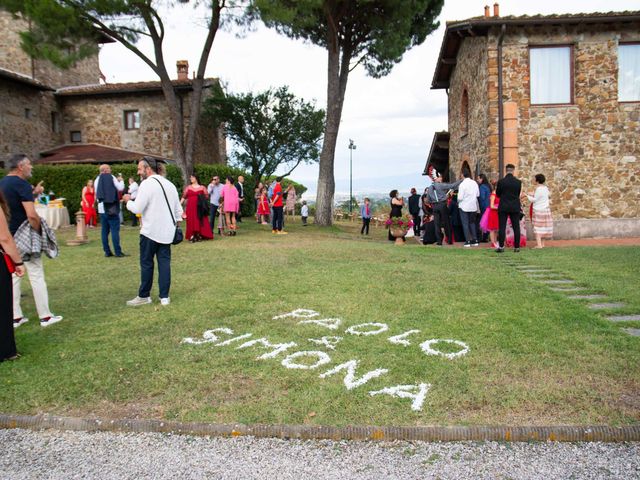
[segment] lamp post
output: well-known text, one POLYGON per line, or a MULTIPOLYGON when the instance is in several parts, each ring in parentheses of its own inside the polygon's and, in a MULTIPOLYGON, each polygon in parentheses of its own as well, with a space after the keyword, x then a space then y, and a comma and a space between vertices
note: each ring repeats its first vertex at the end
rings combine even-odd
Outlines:
POLYGON ((350 192, 349 211, 350 215, 352 212, 353 201, 352 192, 352 155, 353 151, 357 148, 353 140, 349 138, 349 145, 348 147, 350 151, 350 192))

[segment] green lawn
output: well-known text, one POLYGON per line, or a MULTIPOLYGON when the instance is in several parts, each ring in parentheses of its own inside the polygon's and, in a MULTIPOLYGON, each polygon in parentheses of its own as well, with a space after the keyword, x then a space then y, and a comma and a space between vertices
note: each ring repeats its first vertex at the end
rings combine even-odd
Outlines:
MULTIPOLYGON (((136 230, 129 227, 123 231, 124 250, 133 256, 122 259, 102 257, 98 231, 91 231, 88 246, 62 247, 60 259, 46 261, 46 272, 53 312, 64 315, 65 321, 45 329, 39 327, 29 287, 23 302, 30 321, 15 332, 22 360, 0 364, 0 409, 1 413, 150 418, 209 422, 409 425, 544 424, 634 424, 640 420, 640 338, 627 335, 619 328, 639 323, 614 324, 604 320, 604 313, 588 310, 584 301, 571 300, 517 271, 508 261, 549 267, 580 284, 628 305, 622 312, 640 314, 640 247, 602 247, 525 250, 518 255, 508 252, 500 257, 487 249, 435 248, 410 243, 400 248, 384 240, 387 231, 373 227, 371 238, 362 239, 351 222, 329 229, 298 226, 299 219, 288 227, 289 236, 273 236, 268 228, 246 221, 237 237, 196 244, 185 243, 173 249, 172 305, 160 307, 154 285, 154 304, 130 309, 124 302, 136 295, 139 278, 136 230), (452 358, 424 354, 419 345, 429 339, 455 339, 469 346, 468 354, 452 358), (412 399, 368 394, 391 386, 430 384, 419 411, 412 410, 412 399), (345 385, 346 369, 324 378, 318 376, 352 359, 359 362, 352 382, 377 369, 388 370, 349 391, 345 385), (293 317, 272 318, 297 309, 312 309, 320 314, 313 319, 340 318, 341 324, 334 330, 293 317), (183 337, 202 338, 203 331, 225 327, 234 334, 219 333, 218 343, 242 335, 253 334, 225 345, 182 343, 183 337), (262 337, 273 344, 296 343, 273 358, 255 359, 274 350, 257 346, 237 349, 243 342, 262 337), (314 369, 284 368, 282 360, 299 351, 321 351, 326 355, 289 358, 295 366, 311 366, 322 356, 327 363, 314 369), (349 334, 347 328, 364 323, 387 324, 386 332, 367 336, 349 334), (325 336, 343 337, 334 350, 308 341, 325 336), (388 339, 411 330, 421 330, 405 337, 411 345, 391 344, 388 339)), ((460 352, 461 346, 440 342, 432 346, 444 353, 460 352)), ((72 238, 74 232, 63 232, 60 239, 72 238)))

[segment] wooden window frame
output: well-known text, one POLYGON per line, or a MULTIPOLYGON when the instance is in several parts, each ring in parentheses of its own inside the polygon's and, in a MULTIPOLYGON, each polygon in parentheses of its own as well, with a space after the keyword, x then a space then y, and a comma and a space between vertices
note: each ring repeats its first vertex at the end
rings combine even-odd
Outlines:
POLYGON ((575 44, 570 43, 568 44, 530 44, 528 47, 528 62, 529 84, 529 91, 530 107, 562 107, 575 106, 575 44), (538 104, 531 102, 531 57, 530 53, 531 49, 541 49, 544 48, 569 48, 570 54, 570 103, 561 103, 545 104, 547 103, 538 104))
POLYGON ((71 131, 70 132, 70 142, 73 143, 82 143, 82 134, 80 130, 73 130, 71 131), (78 134, 79 138, 78 140, 74 140, 74 134, 78 134))
MULTIPOLYGON (((635 45, 640 45, 640 41, 624 41, 622 42, 618 42, 618 49, 620 46, 635 45)), ((634 100, 622 101, 618 100, 619 105, 620 104, 636 104, 640 103, 640 99, 638 100, 634 100)), ((618 67, 617 77, 618 87, 619 88, 619 82, 620 72, 618 67)), ((619 90, 617 92, 617 97, 619 97, 619 90)), ((618 60, 619 58, 619 50, 618 53, 618 60)))
POLYGON ((140 128, 140 111, 136 109, 132 109, 128 110, 124 110, 123 114, 124 124, 124 129, 127 130, 139 130, 140 128), (136 128, 135 124, 134 120, 131 125, 129 122, 129 115, 131 114, 135 114, 137 113, 138 115, 138 124, 139 124, 136 128))

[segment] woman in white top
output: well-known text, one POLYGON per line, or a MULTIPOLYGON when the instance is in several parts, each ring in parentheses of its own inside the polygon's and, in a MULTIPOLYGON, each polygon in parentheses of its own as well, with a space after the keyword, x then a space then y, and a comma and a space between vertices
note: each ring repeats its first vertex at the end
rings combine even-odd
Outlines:
POLYGON ((537 244, 535 248, 544 248, 544 238, 552 238, 553 230, 553 221, 550 208, 549 189, 544 184, 546 180, 544 174, 537 174, 535 177, 536 188, 534 193, 526 195, 529 200, 532 204, 532 220, 534 232, 537 244))

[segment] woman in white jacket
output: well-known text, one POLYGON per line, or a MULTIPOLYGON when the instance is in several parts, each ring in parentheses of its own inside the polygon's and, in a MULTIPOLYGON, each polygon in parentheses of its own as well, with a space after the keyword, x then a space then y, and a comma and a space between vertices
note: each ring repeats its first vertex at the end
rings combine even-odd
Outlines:
POLYGON ((536 240, 536 248, 544 248, 544 238, 552 238, 553 230, 553 220, 550 208, 550 198, 549 189, 544 184, 546 180, 544 174, 537 174, 535 177, 536 188, 534 192, 526 195, 533 207, 532 223, 536 240))

